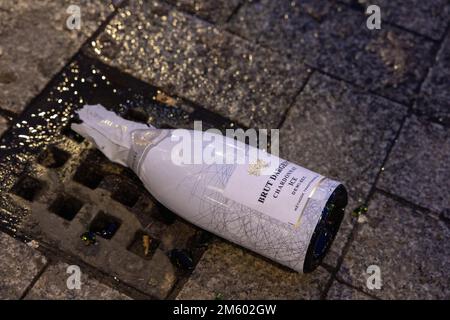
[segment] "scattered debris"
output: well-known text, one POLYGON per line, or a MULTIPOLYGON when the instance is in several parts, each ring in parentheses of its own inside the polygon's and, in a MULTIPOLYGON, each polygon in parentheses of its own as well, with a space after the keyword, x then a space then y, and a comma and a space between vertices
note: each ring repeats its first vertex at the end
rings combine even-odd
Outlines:
POLYGON ((143 237, 142 242, 143 240, 144 254, 145 256, 149 256, 148 255, 150 249, 150 245, 152 241, 152 239, 147 235, 143 235, 143 237))
POLYGON ((174 106, 176 106, 177 102, 178 101, 174 98, 159 90, 158 89, 155 99, 157 101, 173 107, 174 106))
POLYGON ((83 242, 84 242, 86 246, 92 245, 96 245, 97 243, 96 237, 95 233, 91 232, 92 231, 88 231, 84 233, 83 233, 80 238, 81 238, 83 242))
POLYGON ((368 222, 368 218, 364 215, 362 215, 358 217, 357 222, 360 224, 366 223, 368 222))
POLYGON ((100 211, 89 226, 89 231, 92 232, 101 237, 108 240, 112 238, 119 228, 122 222, 113 216, 102 211, 100 211))
POLYGON ((216 293, 215 300, 223 300, 224 298, 222 293, 216 293))
POLYGON ((39 246, 39 242, 36 241, 36 240, 32 240, 26 243, 26 244, 31 247, 35 249, 37 249, 39 246))
POLYGON ((367 213, 368 209, 369 208, 365 205, 362 205, 357 208, 353 210, 352 215, 354 218, 358 218, 362 215, 367 213))
POLYGON ((104 238, 109 239, 114 235, 117 230, 119 226, 116 223, 112 222, 110 223, 108 223, 103 229, 99 230, 96 231, 96 234, 101 236, 104 238))

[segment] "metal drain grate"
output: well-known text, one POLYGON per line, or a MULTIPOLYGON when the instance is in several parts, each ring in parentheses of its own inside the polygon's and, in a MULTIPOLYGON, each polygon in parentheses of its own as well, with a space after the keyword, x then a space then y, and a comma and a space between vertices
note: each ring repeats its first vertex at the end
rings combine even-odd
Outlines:
POLYGON ((60 194, 52 204, 50 205, 49 210, 64 219, 70 221, 72 221, 75 216, 79 211, 83 205, 83 202, 74 197, 60 194))
POLYGON ((188 276, 190 272, 171 262, 170 252, 188 252, 195 266, 204 249, 205 233, 182 220, 154 200, 131 170, 112 163, 68 127, 75 109, 85 104, 100 103, 129 119, 142 122, 147 122, 159 127, 191 127, 193 120, 203 120, 205 129, 212 126, 224 129, 236 125, 185 100, 167 96, 156 88, 88 58, 80 54, 57 76, 43 93, 33 101, 29 107, 2 139, 1 147, 0 188, 0 215, 2 228, 37 240, 46 245, 78 258, 102 272, 117 278, 129 285, 156 298, 166 298, 178 281, 188 276), (96 235, 97 245, 87 245, 80 238, 86 231, 96 235))

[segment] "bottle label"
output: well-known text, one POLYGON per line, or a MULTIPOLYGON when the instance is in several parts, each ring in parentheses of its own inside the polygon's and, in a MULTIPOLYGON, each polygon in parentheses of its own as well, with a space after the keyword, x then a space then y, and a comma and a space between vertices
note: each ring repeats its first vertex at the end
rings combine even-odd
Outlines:
POLYGON ((263 158, 258 159, 255 163, 247 164, 238 164, 227 183, 224 192, 224 196, 258 211, 268 215, 283 222, 297 226, 308 201, 313 195, 317 187, 324 178, 319 174, 277 157, 268 154, 263 158))

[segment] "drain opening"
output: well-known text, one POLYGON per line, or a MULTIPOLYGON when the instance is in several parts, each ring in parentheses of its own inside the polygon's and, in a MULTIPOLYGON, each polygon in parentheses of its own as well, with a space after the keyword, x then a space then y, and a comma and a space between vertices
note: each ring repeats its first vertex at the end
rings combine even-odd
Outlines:
POLYGON ((91 223, 88 230, 100 236, 105 239, 110 240, 115 234, 121 225, 121 221, 117 218, 113 216, 102 211, 99 212, 91 223))
POLYGON ((94 166, 88 163, 82 163, 77 169, 73 177, 73 180, 91 189, 96 189, 100 184, 104 177, 102 173, 94 166))
POLYGON ((168 209, 161 204, 159 203, 155 203, 152 208, 150 213, 152 217, 161 222, 167 225, 170 225, 174 223, 176 219, 176 215, 168 209))
POLYGON ((149 118, 148 114, 142 109, 136 108, 131 108, 126 111, 126 113, 122 117, 128 120, 143 123, 147 123, 149 118))
POLYGON ((141 230, 136 232, 133 240, 127 249, 131 252, 135 254, 144 259, 150 260, 158 247, 159 247, 160 241, 141 230))
MULTIPOLYGON (((70 150, 71 157, 64 165, 72 182, 84 189, 83 194, 69 193, 82 201, 83 205, 70 224, 78 223, 85 211, 87 215, 92 217, 83 228, 67 228, 67 237, 61 237, 43 225, 35 226, 24 224, 24 234, 34 234, 38 232, 44 241, 51 243, 53 239, 61 243, 61 247, 66 248, 66 254, 83 259, 77 248, 73 248, 73 241, 79 237, 83 231, 87 232, 100 209, 94 211, 90 210, 99 206, 98 197, 90 197, 91 189, 102 188, 106 178, 112 175, 116 175, 137 186, 141 195, 128 216, 124 216, 120 226, 114 225, 112 229, 116 231, 108 245, 100 248, 108 253, 125 249, 123 253, 145 263, 150 263, 154 266, 165 266, 167 260, 158 258, 161 253, 162 244, 153 252, 157 239, 176 238, 179 232, 177 228, 167 228, 167 225, 177 220, 170 211, 161 206, 155 209, 153 216, 150 211, 153 203, 152 197, 144 189, 130 169, 115 170, 111 163, 107 164, 101 153, 89 151, 87 141, 70 129, 67 122, 60 117, 49 119, 53 129, 62 135, 63 143, 67 143, 71 150, 61 144, 53 144, 64 150, 70 150), (134 214, 143 216, 138 218, 142 226, 148 226, 143 231, 156 238, 145 259, 139 258, 131 251, 140 249, 133 246, 131 242, 140 226, 135 224, 134 214), (67 167, 70 161, 76 158, 80 160, 80 165, 67 167), (131 234, 124 243, 121 235, 122 231, 131 234), (87 206, 86 198, 93 202, 91 206, 87 206), (78 168, 76 179, 72 180, 78 168), (80 168, 83 163, 88 167, 80 168), (76 142, 84 142, 76 146, 76 142), (156 222, 155 216, 161 220, 156 222), (152 255, 151 260, 145 260, 152 255), (130 246, 130 251, 126 250, 130 246)), ((117 106, 113 110, 119 114, 125 113, 128 108, 138 109, 137 113, 130 112, 129 117, 136 121, 144 121, 144 115, 140 113, 142 108, 156 124, 162 123, 162 128, 183 127, 187 128, 191 122, 186 113, 176 112, 176 108, 168 108, 152 100, 155 90, 149 85, 127 76, 86 57, 80 52, 68 66, 60 73, 43 93, 38 103, 32 103, 23 117, 26 121, 31 114, 38 114, 43 109, 57 108, 57 113, 72 113, 71 109, 81 107, 79 101, 81 97, 90 103, 101 103, 107 106, 117 106), (75 84, 75 88, 69 87, 69 92, 61 92, 56 86, 64 86, 68 79, 75 84), (81 85, 74 77, 90 79, 81 85), (54 99, 60 99, 68 103, 54 104, 54 99), (102 75, 105 74, 111 85, 106 85, 102 75), (147 106, 137 108, 137 104, 147 106), (92 70, 101 70, 94 74, 92 70), (73 94, 75 90, 79 91, 77 95, 73 94), (137 87, 135 83, 142 83, 137 87)), ((161 286, 157 283, 147 283, 143 287, 141 279, 150 276, 159 277, 159 268, 145 268, 141 271, 136 270, 136 277, 131 278, 127 284, 153 296, 157 285, 157 298, 164 298, 171 290, 171 286, 161 286)), ((42 200, 48 209, 58 195, 67 193, 61 193, 51 196, 53 191, 48 189, 48 181, 37 181, 34 192, 32 186, 27 186, 28 192, 23 192, 29 200, 42 200)), ((98 259, 90 262, 103 273, 120 274, 121 265, 107 266, 98 259)), ((19 214, 25 216, 27 209, 20 206, 21 198, 14 196, 18 202, 17 222, 6 227, 10 230, 17 227, 22 220, 19 214)), ((14 149, 16 144, 12 142, 7 152, 17 152, 18 156, 25 155, 31 145, 14 149)), ((180 275, 170 267, 167 273, 177 281, 183 282, 184 275, 180 275)), ((5 137, 14 142, 23 128, 14 129, 5 137)), ((11 171, 5 176, 13 181, 12 186, 19 178, 11 171)), ((183 236, 177 247, 190 249, 183 236)), ((60 219, 49 209, 46 218, 51 220, 60 219)), ((99 232, 105 232, 105 228, 97 227, 97 223, 93 223, 91 228, 99 232)), ((55 178, 62 179, 57 183, 64 183, 66 175, 54 175, 55 178)), ((15 165, 11 159, 2 155, 7 165, 15 165)), ((93 233, 99 241, 108 241, 93 233)), ((105 200, 109 206, 113 200, 110 198, 105 200)), ((33 173, 27 173, 32 177, 41 178, 33 173)), ((116 214, 112 209, 104 212, 116 214)), ((208 117, 200 119, 208 123, 208 117)), ((34 161, 40 155, 33 154, 34 161)), ((111 196, 116 190, 110 189, 111 196)), ((106 227, 106 235, 111 234, 106 227)), ((136 241, 142 242, 139 235, 136 241)), ((142 250, 136 252, 142 255, 142 250)), ((15 192, 21 194, 23 190, 15 192)))
POLYGON ((68 161, 70 157, 69 153, 55 146, 49 146, 49 147, 45 149, 45 151, 40 154, 37 160, 39 164, 40 164, 48 168, 57 168, 61 167, 68 161))
POLYGON ((100 150, 96 149, 89 149, 86 157, 85 162, 93 164, 104 164, 111 163, 110 161, 100 150))
POLYGON ((112 199, 128 207, 132 207, 136 204, 140 197, 140 193, 139 189, 135 186, 131 184, 124 182, 123 182, 118 185, 116 189, 113 193, 111 197, 112 197, 112 199))
POLYGON ((33 201, 38 193, 43 189, 44 183, 37 179, 27 175, 21 177, 12 188, 11 192, 20 197, 28 201, 33 201))
POLYGON ((70 125, 63 128, 62 133, 63 135, 76 142, 79 143, 83 142, 85 140, 84 137, 83 137, 76 132, 71 129, 70 125))
POLYGON ((49 210, 67 221, 71 221, 76 215, 82 207, 83 203, 78 199, 68 195, 59 195, 54 202, 50 205, 49 210))

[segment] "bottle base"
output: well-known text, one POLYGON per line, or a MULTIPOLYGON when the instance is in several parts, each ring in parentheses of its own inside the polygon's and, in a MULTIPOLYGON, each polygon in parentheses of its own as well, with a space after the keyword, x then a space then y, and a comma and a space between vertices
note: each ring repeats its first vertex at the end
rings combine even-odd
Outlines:
POLYGON ((311 272, 317 268, 330 248, 336 236, 344 216, 344 210, 347 204, 347 192, 345 187, 341 184, 333 191, 322 212, 321 218, 317 224, 308 247, 304 262, 303 271, 305 273, 311 272))

